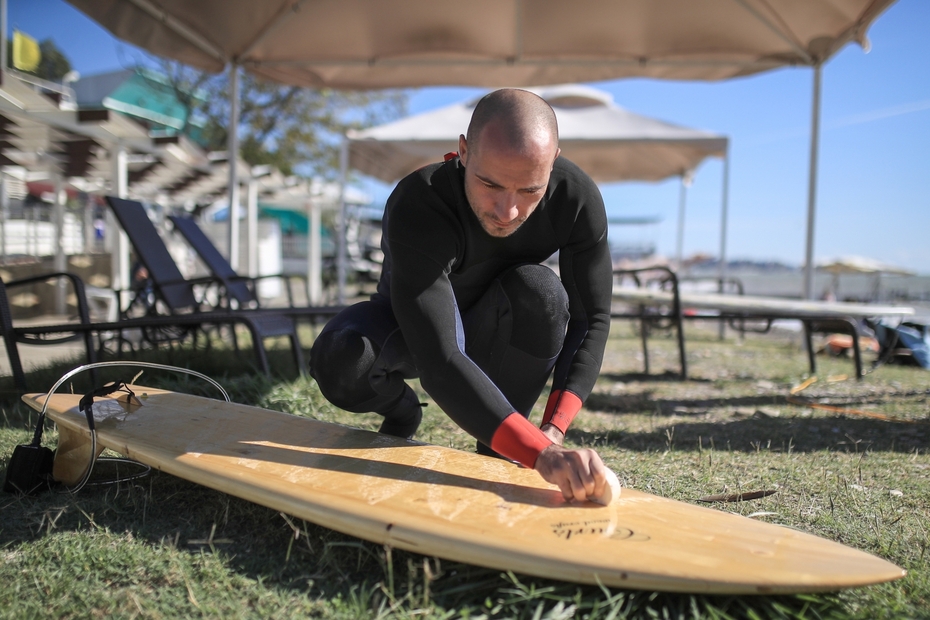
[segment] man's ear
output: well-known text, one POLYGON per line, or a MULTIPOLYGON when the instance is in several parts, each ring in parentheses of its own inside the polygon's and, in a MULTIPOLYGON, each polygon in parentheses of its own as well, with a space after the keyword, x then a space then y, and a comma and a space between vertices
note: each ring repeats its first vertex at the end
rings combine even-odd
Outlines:
POLYGON ((464 135, 460 134, 458 144, 458 153, 461 161, 463 165, 467 165, 467 143, 466 139, 464 135))
POLYGON ((553 161, 552 167, 554 170, 554 165, 555 161, 559 156, 561 152, 561 149, 557 147, 556 153, 554 158, 553 161))

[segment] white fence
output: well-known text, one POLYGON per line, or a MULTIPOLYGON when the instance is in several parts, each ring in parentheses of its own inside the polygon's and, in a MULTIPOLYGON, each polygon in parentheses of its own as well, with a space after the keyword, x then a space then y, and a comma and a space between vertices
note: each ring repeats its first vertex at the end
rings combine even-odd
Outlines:
MULTIPOLYGON (((54 222, 17 219, 5 221, 0 229, 0 250, 6 256, 22 255, 31 256, 51 256, 56 254, 58 250, 58 243, 54 222)), ((85 236, 83 222, 70 213, 65 213, 61 244, 66 255, 85 253, 85 236)))

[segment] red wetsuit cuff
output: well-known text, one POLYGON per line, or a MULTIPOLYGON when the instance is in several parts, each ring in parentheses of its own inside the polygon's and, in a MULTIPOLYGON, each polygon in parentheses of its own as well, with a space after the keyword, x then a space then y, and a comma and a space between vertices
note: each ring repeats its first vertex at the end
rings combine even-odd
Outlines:
POLYGON ((508 458, 516 461, 531 469, 535 467, 535 463, 540 453, 552 443, 549 438, 519 413, 514 412, 507 417, 497 429, 491 439, 491 448, 498 453, 508 458))
POLYGON ((555 425, 564 435, 574 418, 580 410, 582 406, 582 401, 577 395, 569 391, 563 390, 553 390, 550 394, 541 425, 550 424, 555 425))

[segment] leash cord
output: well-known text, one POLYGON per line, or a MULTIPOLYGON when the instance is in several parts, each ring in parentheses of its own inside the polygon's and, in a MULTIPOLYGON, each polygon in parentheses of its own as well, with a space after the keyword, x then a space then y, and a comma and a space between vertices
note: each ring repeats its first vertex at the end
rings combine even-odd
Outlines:
MULTIPOLYGON (((206 381, 215 387, 222 395, 226 403, 230 402, 230 397, 224 388, 216 381, 203 373, 189 369, 151 362, 118 360, 92 363, 79 366, 64 374, 47 393, 37 424, 37 428, 33 440, 35 446, 41 441, 42 431, 51 397, 63 383, 73 376, 87 370, 106 367, 136 367, 149 368, 191 375, 206 381)), ((81 402, 87 405, 86 412, 91 439, 91 450, 90 461, 81 480, 73 486, 65 488, 65 493, 76 493, 88 484, 94 467, 98 460, 97 451, 97 439, 92 410, 93 396, 107 387, 92 390, 81 402)), ((143 477, 149 473, 151 467, 129 459, 106 457, 100 460, 137 464, 146 468, 143 472, 111 480, 90 483, 92 486, 117 483, 132 480, 143 477)), ((126 387, 125 383, 117 382, 116 386, 106 394, 126 387)), ((131 397, 132 391, 125 389, 131 397)))

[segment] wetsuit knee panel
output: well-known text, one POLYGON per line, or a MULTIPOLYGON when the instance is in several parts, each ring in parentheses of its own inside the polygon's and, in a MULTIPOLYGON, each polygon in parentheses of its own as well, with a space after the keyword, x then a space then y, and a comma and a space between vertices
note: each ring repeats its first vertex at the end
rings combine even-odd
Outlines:
POLYGON ((537 357, 548 358, 558 354, 563 342, 569 318, 569 303, 568 296, 558 276, 549 268, 543 265, 527 264, 511 270, 501 278, 501 287, 507 296, 512 312, 512 330, 511 344, 516 347, 537 357))
POLYGON ((359 405, 373 398, 376 395, 369 382, 369 374, 379 352, 369 338, 352 329, 336 329, 323 332, 313 344, 310 354, 310 373, 316 380, 324 396, 336 406, 354 412, 359 405))

